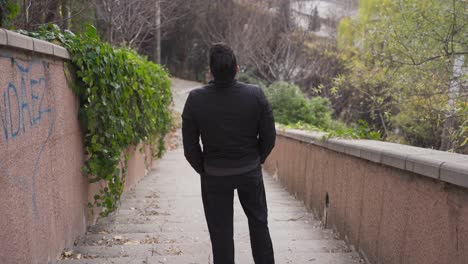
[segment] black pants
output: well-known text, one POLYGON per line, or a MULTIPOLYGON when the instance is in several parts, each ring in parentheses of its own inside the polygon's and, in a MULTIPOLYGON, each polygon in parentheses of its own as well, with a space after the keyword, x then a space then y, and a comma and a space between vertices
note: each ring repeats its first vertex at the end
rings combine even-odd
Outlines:
POLYGON ((262 176, 261 167, 244 175, 228 176, 212 176, 202 175, 201 181, 202 189, 202 196, 205 214, 211 239, 214 264, 234 264, 233 216, 233 206, 234 190, 237 189, 239 200, 248 219, 252 252, 255 264, 274 264, 274 257, 272 245, 268 227, 267 214, 267 208, 264 185, 262 176))

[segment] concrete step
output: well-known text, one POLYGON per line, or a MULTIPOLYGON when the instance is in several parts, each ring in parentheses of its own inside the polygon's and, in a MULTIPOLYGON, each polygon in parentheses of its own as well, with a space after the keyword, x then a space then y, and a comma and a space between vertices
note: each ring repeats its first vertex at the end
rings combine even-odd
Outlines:
MULTIPOLYGON (((186 255, 178 256, 165 256, 133 257, 102 258, 61 260, 57 264, 159 264, 163 263, 174 264, 207 264, 211 263, 211 257, 209 253, 204 254, 199 254, 190 256, 186 255)), ((275 254, 275 260, 277 264, 355 264, 364 263, 356 253, 312 253, 307 255, 287 254, 275 254)), ((236 254, 236 263, 243 264, 254 264, 252 257, 250 253, 236 254)))
MULTIPOLYGON (((162 256, 171 255, 191 255, 200 254, 200 252, 205 252, 212 246, 208 240, 204 241, 192 242, 162 243, 140 244, 139 240, 135 240, 124 238, 121 244, 94 246, 79 246, 74 248, 74 253, 90 258, 96 258, 137 257, 141 257, 158 255, 162 256)), ((278 241, 274 243, 274 251, 278 254, 293 252, 296 254, 312 253, 348 253, 349 251, 344 243, 336 240, 297 240, 293 241, 278 241)), ((240 241, 236 243, 236 252, 243 253, 247 253, 251 252, 250 243, 245 241, 240 241)))
POLYGON ((204 256, 194 255, 196 256, 161 256, 141 257, 137 258, 133 257, 104 258, 84 259, 77 259, 61 260, 56 264, 160 264, 164 263, 171 264, 183 264, 210 263, 208 257, 204 256))
MULTIPOLYGON (((198 215, 188 216, 183 215, 179 216, 173 216, 168 214, 160 213, 154 210, 145 211, 141 210, 133 214, 117 215, 99 220, 97 225, 120 224, 152 224, 175 223, 184 223, 188 222, 192 223, 199 223, 205 226, 206 222, 204 215, 200 212, 198 215)), ((277 213, 270 213, 269 221, 271 225, 276 225, 278 222, 282 224, 285 222, 302 222, 316 227, 321 225, 321 222, 314 219, 312 214, 301 212, 297 214, 287 214, 279 212, 277 213)), ((243 224, 247 223, 247 218, 243 211, 235 211, 234 220, 234 224, 243 224)))
MULTIPOLYGON (((101 245, 111 244, 122 244, 128 240, 137 240, 143 243, 152 243, 156 242, 165 243, 187 241, 195 242, 209 240, 209 234, 201 229, 194 232, 156 232, 158 231, 134 233, 129 232, 125 233, 105 233, 95 234, 89 233, 84 237, 81 238, 76 241, 76 245, 99 245, 97 242, 102 239, 101 245), (116 240, 115 237, 119 237, 120 241, 111 241, 116 240), (146 240, 147 242, 142 242, 146 240)), ((302 232, 300 233, 289 230, 271 230, 271 236, 274 243, 280 243, 283 241, 319 240, 336 240, 336 234, 329 230, 316 230, 312 232, 302 232)), ((244 231, 239 232, 235 232, 235 239, 239 239, 249 241, 249 233, 244 231)))
MULTIPOLYGON (((91 233, 142 233, 165 232, 195 232, 200 231, 207 232, 207 225, 200 222, 197 225, 191 222, 189 223, 175 223, 165 222, 163 223, 137 224, 113 224, 96 225, 87 230, 91 233)), ((295 222, 274 222, 269 225, 271 233, 281 230, 282 232, 299 233, 305 233, 320 234, 322 231, 319 226, 313 226, 307 223, 295 222)), ((248 224, 245 222, 239 222, 234 227, 236 233, 248 233, 248 224)))
MULTIPOLYGON (((120 220, 130 218, 148 217, 155 220, 164 219, 174 222, 185 219, 205 219, 203 208, 197 207, 188 208, 185 210, 179 209, 177 204, 173 207, 165 208, 140 208, 120 209, 118 213, 99 220, 98 222, 108 222, 119 219, 120 220)), ((269 211, 269 221, 299 221, 318 222, 314 218, 313 214, 307 211, 303 208, 294 208, 273 206, 269 211)), ((234 215, 235 219, 247 219, 244 210, 239 206, 234 206, 234 215)))
MULTIPOLYGON (((202 204, 201 194, 198 194, 194 196, 189 196, 169 198, 150 198, 146 199, 139 197, 131 197, 122 202, 120 206, 125 206, 134 207, 143 206, 147 207, 150 205, 157 205, 161 206, 174 204, 177 203, 192 203, 197 205, 197 206, 202 204)), ((300 207, 304 206, 303 202, 296 199, 288 195, 283 197, 267 197, 268 205, 280 205, 300 207)), ((234 203, 240 206, 239 198, 236 196, 234 196, 234 203)))
POLYGON ((178 242, 183 241, 187 243, 196 243, 202 241, 209 242, 209 238, 208 234, 204 232, 182 233, 171 233, 167 234, 159 232, 153 233, 123 233, 101 234, 88 234, 80 238, 75 241, 75 245, 80 246, 105 246, 122 245, 128 242, 132 243, 136 242, 140 244, 174 243, 178 242))

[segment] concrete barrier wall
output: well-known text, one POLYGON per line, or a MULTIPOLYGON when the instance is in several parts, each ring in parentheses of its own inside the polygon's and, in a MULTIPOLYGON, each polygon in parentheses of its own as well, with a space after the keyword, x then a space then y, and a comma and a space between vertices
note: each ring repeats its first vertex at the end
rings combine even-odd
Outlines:
POLYGON ((323 134, 289 130, 279 132, 275 149, 267 161, 265 168, 284 185, 287 190, 303 201, 328 228, 334 229, 370 263, 444 264, 468 264, 468 156, 389 143, 364 140, 322 140, 323 134))
MULTIPOLYGON (((72 246, 76 237, 84 233, 87 226, 93 222, 98 214, 91 214, 87 207, 99 186, 89 184, 87 176, 82 174, 81 170, 84 160, 83 140, 78 119, 78 103, 69 86, 64 73, 64 64, 69 57, 67 51, 59 46, 33 39, 8 31, 0 29, 0 224, 0 264, 53 263, 64 248, 72 246)), ((149 148, 144 146, 145 150, 140 153, 139 148, 131 147, 127 150, 130 155, 126 188, 128 189, 144 176, 152 161, 149 148)))

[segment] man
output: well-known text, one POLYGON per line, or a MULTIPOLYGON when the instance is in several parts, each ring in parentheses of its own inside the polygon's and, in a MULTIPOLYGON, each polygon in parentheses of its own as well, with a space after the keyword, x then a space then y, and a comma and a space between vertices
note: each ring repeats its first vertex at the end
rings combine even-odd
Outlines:
POLYGON ((182 115, 183 121, 183 140, 185 157, 194 169, 201 175, 202 197, 204 208, 212 245, 214 264, 234 264, 233 215, 233 204, 234 190, 237 189, 239 199, 248 219, 252 252, 255 264, 274 264, 273 250, 267 222, 267 207, 261 167, 274 146, 276 134, 272 111, 261 88, 236 81, 235 77, 239 69, 235 55, 231 48, 224 44, 214 44, 210 50, 210 69, 214 79, 207 86, 192 91, 189 95, 182 115), (203 151, 200 145, 200 136, 203 144, 203 151))

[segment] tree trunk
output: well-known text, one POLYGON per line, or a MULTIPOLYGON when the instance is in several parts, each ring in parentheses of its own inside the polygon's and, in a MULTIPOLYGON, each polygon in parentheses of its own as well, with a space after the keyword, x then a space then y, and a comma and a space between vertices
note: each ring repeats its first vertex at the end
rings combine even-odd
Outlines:
POLYGON ((27 0, 23 0, 22 7, 22 8, 21 12, 23 17, 22 16, 23 23, 22 28, 23 28, 27 29, 29 22, 29 17, 28 2, 27 0))
POLYGON ((46 14, 45 23, 52 23, 58 20, 58 11, 59 1, 57 0, 49 0, 48 4, 47 5, 47 9, 46 14))
POLYGON ((440 150, 446 151, 454 147, 450 135, 454 131, 455 122, 456 100, 459 95, 460 87, 460 80, 459 80, 463 73, 464 55, 459 55, 454 58, 453 74, 448 93, 449 98, 448 105, 448 109, 445 121, 441 138, 441 145, 440 150))
POLYGON ((62 20, 63 18, 62 25, 62 30, 66 30, 69 29, 69 20, 70 16, 69 11, 69 0, 62 0, 61 2, 61 6, 62 20))
POLYGON ((156 14, 155 15, 155 22, 154 43, 154 57, 153 59, 155 63, 160 64, 161 62, 161 11, 160 0, 156 0, 155 3, 156 14))
POLYGON ((27 22, 26 29, 29 30, 33 29, 33 27, 44 23, 43 19, 44 11, 44 4, 40 1, 25 1, 25 6, 27 17, 27 22))
POLYGON ((282 0, 281 8, 280 13, 283 26, 284 30, 284 32, 288 32, 291 31, 292 27, 291 14, 291 1, 289 0, 282 0))

